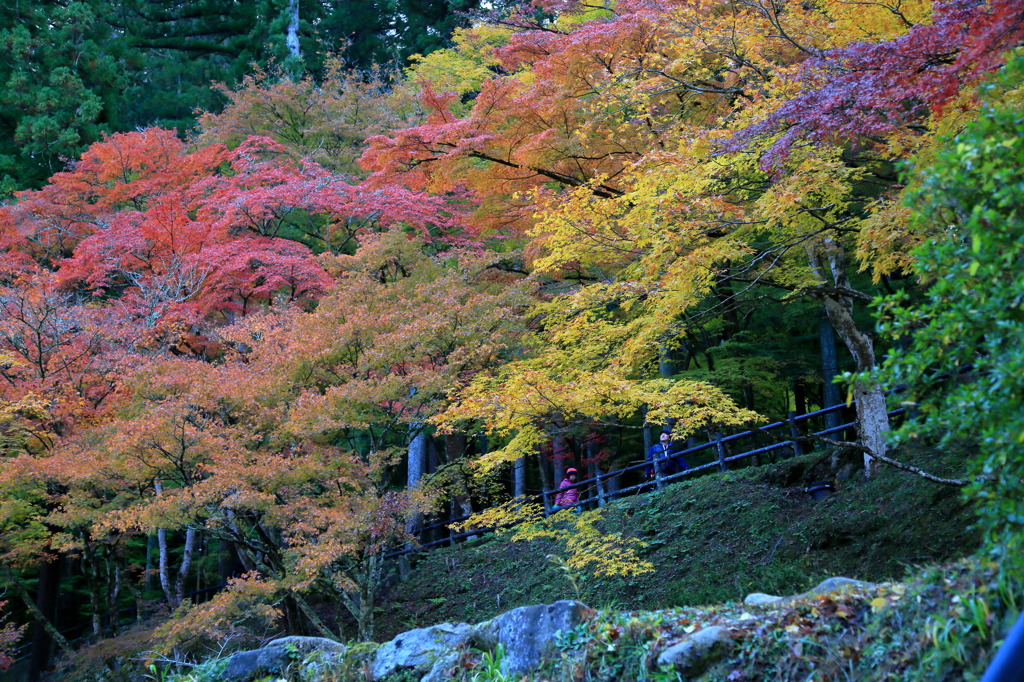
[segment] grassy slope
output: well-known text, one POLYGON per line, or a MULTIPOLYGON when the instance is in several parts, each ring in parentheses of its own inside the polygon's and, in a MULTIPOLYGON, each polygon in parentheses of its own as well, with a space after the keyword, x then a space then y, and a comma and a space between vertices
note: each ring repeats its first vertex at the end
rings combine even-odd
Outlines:
MULTIPOLYGON (((969 528, 973 518, 958 489, 940 486, 898 471, 884 470, 871 482, 856 478, 841 484, 836 495, 824 501, 812 502, 802 490, 805 483, 829 477, 828 458, 818 454, 682 483, 659 492, 624 499, 606 508, 606 530, 639 537, 649 544, 644 554, 657 568, 655 573, 632 579, 581 577, 579 597, 593 607, 648 610, 738 601, 751 591, 790 595, 805 590, 826 577, 839 575, 873 581, 900 578, 910 566, 939 562, 963 556, 977 548, 980 538, 969 528)), ((510 543, 493 535, 482 540, 417 556, 411 576, 391 589, 378 614, 377 635, 381 642, 402 631, 445 621, 480 621, 517 606, 577 596, 563 571, 544 557, 561 549, 541 542, 510 543)), ((953 452, 943 459, 921 454, 905 458, 938 474, 956 475, 960 456, 953 452)))

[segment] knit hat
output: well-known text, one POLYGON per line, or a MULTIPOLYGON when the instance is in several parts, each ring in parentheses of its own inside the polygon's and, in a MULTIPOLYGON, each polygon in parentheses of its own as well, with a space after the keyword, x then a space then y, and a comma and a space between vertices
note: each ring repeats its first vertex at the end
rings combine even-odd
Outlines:
POLYGON ((572 474, 578 473, 576 468, 571 467, 566 470, 566 471, 565 475, 568 476, 572 474))

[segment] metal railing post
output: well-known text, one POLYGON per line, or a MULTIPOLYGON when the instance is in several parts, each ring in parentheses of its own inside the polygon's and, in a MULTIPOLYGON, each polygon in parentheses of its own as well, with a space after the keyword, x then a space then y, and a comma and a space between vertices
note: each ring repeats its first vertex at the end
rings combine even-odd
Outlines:
POLYGON ((604 475, 599 468, 596 468, 595 484, 598 498, 598 507, 600 508, 606 506, 606 494, 603 479, 604 475))
POLYGON ((802 436, 797 426, 794 418, 797 412, 793 411, 789 411, 787 420, 790 427, 790 434, 793 441, 793 448, 794 456, 798 457, 803 454, 802 447, 799 440, 802 436))
POLYGON ((718 457, 720 470, 724 473, 728 468, 726 462, 725 446, 723 442, 723 436, 720 431, 715 433, 715 439, 716 449, 718 457))

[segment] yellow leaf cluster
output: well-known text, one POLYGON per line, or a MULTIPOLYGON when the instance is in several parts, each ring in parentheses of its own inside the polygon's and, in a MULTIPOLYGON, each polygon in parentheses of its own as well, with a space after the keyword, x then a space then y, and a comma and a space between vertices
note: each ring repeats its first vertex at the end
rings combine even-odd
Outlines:
POLYGON ((511 542, 527 542, 535 540, 552 540, 563 546, 564 553, 559 562, 567 571, 582 572, 597 576, 629 576, 652 572, 654 565, 640 557, 639 551, 647 545, 636 538, 625 537, 620 533, 606 533, 601 528, 602 510, 575 512, 565 509, 545 519, 540 505, 519 498, 474 515, 457 529, 476 528, 499 528, 513 526, 504 532, 511 542))

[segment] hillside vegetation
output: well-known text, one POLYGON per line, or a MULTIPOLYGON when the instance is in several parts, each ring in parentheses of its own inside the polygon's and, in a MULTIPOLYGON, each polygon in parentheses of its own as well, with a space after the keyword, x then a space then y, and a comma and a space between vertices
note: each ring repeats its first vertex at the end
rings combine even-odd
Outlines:
MULTIPOLYGON (((675 614, 634 631, 624 613, 729 613, 749 591, 794 594, 828 576, 949 581, 949 609, 924 596, 904 635, 961 663, 921 668, 925 677, 975 671, 1019 610, 1024 466, 1024 4, 1019 0, 903 0, 896 6, 840 0, 394 0, 386 4, 257 0, 216 19, 207 0, 177 0, 149 14, 145 0, 80 0, 0 6, 0 127, 0 675, 27 662, 26 679, 124 680, 178 675, 286 634, 359 651, 406 628, 449 619, 477 622, 521 604, 576 597, 637 638, 675 627, 675 614), (707 437, 722 449, 749 428, 817 416, 836 439, 807 442, 842 450, 698 479, 598 509, 540 517, 537 492, 648 460, 653 471, 678 466, 683 444, 707 437), (392 555, 436 534, 421 521, 446 521, 474 512, 472 528, 518 528, 391 565, 392 555), (904 461, 953 480, 940 487, 891 470, 904 461), (176 50, 219 55, 183 76, 176 50), (835 477, 837 493, 813 502, 802 487, 835 477)), ((767 675, 757 632, 786 632, 764 647, 797 648, 804 621, 766 612, 751 625, 728 625, 751 656, 727 674, 767 675)), ((874 584, 828 614, 851 623, 860 647, 896 589, 874 584)), ((464 655, 471 678, 501 657, 495 647, 464 655)), ((622 676, 657 671, 623 664, 622 676)), ((572 636, 608 645, 597 632, 572 636)))
MULTIPOLYGON (((872 481, 858 477, 838 483, 836 495, 816 502, 803 490, 808 483, 828 477, 832 455, 817 453, 769 465, 707 476, 611 503, 605 510, 604 530, 645 541, 642 557, 654 563, 655 572, 629 578, 605 578, 567 573, 555 560, 565 548, 548 541, 507 542, 502 534, 489 534, 481 539, 415 556, 411 575, 394 586, 382 602, 377 640, 385 640, 404 630, 445 621, 480 621, 517 606, 577 598, 594 607, 624 610, 650 610, 741 601, 747 593, 796 594, 833 575, 871 581, 900 580, 912 568, 963 557, 981 544, 971 510, 956 488, 935 484, 906 473, 884 468, 872 481)), ((944 455, 918 453, 910 459, 934 472, 952 474, 962 469, 961 452, 944 455)))
MULTIPOLYGON (((771 464, 702 478, 612 503, 605 510, 603 530, 644 540, 643 558, 654 563, 655 572, 625 581, 568 573, 556 558, 566 549, 556 542, 514 541, 512 529, 417 556, 409 576, 392 586, 380 615, 379 643, 395 638, 415 647, 406 631, 447 622, 479 623, 525 605, 573 598, 594 607, 578 625, 558 635, 540 665, 525 676, 504 671, 505 648, 486 648, 473 639, 454 649, 444 679, 472 682, 546 681, 555 682, 671 681, 948 680, 974 679, 987 666, 1015 614, 1014 604, 1024 587, 1019 571, 1000 571, 996 556, 979 554, 980 533, 971 527, 973 512, 955 489, 887 468, 871 481, 859 477, 842 482, 834 496, 815 501, 803 490, 807 481, 819 479, 844 458, 818 453, 771 464), (796 596, 778 601, 743 599, 752 592, 796 596), (672 655, 694 641, 698 654, 672 655), (843 584, 827 578, 839 575, 861 579, 843 584)), ((336 682, 362 680, 419 680, 423 671, 405 670, 378 678, 372 672, 380 643, 358 644, 336 656, 296 650, 273 678, 295 682, 336 682)), ((904 460, 947 476, 963 470, 962 453, 901 453, 904 460)), ((213 682, 226 673, 229 657, 216 657, 172 679, 176 682, 213 682)))

